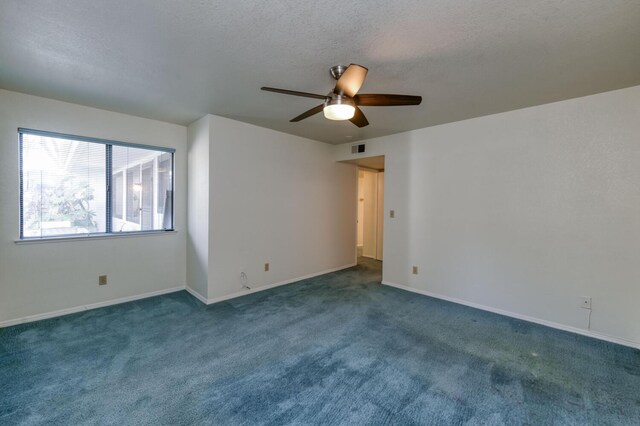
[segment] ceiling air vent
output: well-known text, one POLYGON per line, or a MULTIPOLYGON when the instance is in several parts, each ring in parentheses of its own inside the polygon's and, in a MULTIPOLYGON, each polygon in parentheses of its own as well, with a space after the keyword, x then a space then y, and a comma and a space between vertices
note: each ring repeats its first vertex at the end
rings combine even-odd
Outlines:
POLYGON ((365 151, 365 144, 359 144, 357 145, 352 145, 351 149, 351 153, 353 154, 360 153, 364 153, 365 151))

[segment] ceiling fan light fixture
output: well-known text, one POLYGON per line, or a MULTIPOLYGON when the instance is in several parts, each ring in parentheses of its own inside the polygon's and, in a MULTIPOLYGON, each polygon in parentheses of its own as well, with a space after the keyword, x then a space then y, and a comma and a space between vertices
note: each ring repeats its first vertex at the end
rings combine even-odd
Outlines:
POLYGON ((333 96, 325 102, 325 105, 323 109, 324 116, 328 119, 341 121, 353 118, 355 111, 355 104, 352 99, 342 96, 333 96))
POLYGON ((355 107, 345 104, 339 104, 335 105, 328 105, 323 109, 324 115, 327 119, 334 120, 338 120, 338 121, 351 119, 355 113, 355 107))

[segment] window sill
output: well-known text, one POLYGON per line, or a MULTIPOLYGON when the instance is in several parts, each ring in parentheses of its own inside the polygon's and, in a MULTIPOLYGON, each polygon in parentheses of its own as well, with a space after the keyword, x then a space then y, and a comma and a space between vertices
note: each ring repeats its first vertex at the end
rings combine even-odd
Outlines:
POLYGON ((175 230, 164 231, 160 230, 161 231, 145 231, 120 233, 102 234, 89 235, 83 234, 76 236, 69 236, 34 238, 15 240, 14 243, 18 245, 29 244, 50 243, 57 242, 80 241, 88 241, 106 239, 122 238, 143 237, 156 236, 170 234, 176 234, 179 232, 175 230))

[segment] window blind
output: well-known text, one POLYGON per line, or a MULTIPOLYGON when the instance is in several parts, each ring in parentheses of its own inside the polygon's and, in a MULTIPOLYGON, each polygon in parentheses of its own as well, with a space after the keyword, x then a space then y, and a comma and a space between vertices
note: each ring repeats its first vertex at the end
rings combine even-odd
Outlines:
POLYGON ((152 231, 173 230, 173 149, 141 145, 19 128, 20 152, 20 238, 25 239, 152 231))

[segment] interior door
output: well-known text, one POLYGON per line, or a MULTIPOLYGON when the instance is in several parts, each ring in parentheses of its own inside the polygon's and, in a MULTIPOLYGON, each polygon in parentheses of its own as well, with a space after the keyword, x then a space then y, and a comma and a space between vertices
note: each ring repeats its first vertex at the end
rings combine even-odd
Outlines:
POLYGON ((364 243, 364 191, 364 172, 360 170, 358 172, 358 190, 357 213, 357 246, 362 248, 364 243))
POLYGON ((363 256, 371 258, 376 258, 377 252, 377 180, 377 172, 364 171, 363 212, 363 256))
POLYGON ((382 261, 383 259, 383 224, 385 215, 384 214, 384 172, 378 172, 377 175, 377 212, 376 216, 377 220, 376 239, 376 259, 382 261))

